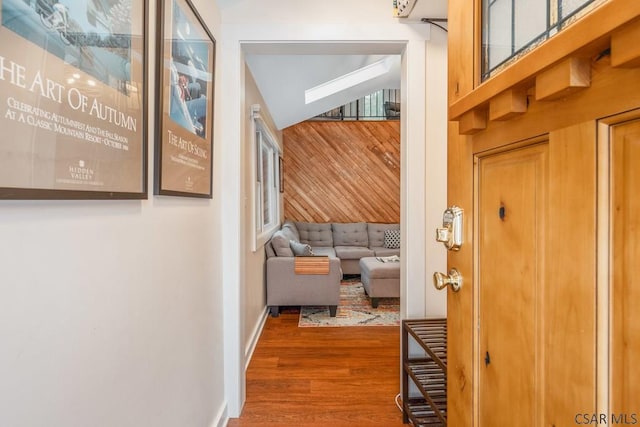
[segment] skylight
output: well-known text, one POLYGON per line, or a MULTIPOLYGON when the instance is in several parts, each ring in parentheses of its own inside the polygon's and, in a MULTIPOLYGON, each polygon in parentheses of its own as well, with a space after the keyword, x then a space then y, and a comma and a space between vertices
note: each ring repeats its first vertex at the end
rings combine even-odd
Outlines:
POLYGON ((305 104, 309 104, 316 101, 327 97, 388 73, 391 69, 392 57, 387 57, 384 59, 376 62, 314 87, 309 89, 305 90, 305 104))

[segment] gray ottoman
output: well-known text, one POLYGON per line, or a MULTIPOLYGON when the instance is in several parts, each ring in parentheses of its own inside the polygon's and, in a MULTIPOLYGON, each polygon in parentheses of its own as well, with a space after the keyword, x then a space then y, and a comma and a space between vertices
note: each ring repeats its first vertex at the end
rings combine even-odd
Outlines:
POLYGON ((360 259, 361 281, 366 292, 371 299, 372 308, 378 307, 378 298, 396 297, 400 297, 400 262, 381 262, 375 257, 365 257, 360 259))

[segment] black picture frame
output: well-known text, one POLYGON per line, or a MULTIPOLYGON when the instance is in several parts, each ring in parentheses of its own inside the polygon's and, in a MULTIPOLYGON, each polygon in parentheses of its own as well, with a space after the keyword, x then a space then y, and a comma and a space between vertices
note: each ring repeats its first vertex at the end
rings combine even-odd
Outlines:
POLYGON ((279 155, 279 167, 278 171, 279 183, 279 191, 280 193, 284 193, 284 168, 283 157, 279 155))
POLYGON ((158 11, 157 20, 160 37, 157 47, 156 110, 154 194, 187 197, 212 198, 213 156, 213 128, 215 87, 215 65, 216 41, 190 0, 158 0, 158 11))
POLYGON ((53 0, 0 0, 2 7, 0 22, 0 68, 4 70, 0 76, 0 125, 3 130, 0 140, 0 199, 147 199, 147 74, 148 5, 146 0, 105 0, 99 3, 87 0, 69 0, 63 4, 53 0))

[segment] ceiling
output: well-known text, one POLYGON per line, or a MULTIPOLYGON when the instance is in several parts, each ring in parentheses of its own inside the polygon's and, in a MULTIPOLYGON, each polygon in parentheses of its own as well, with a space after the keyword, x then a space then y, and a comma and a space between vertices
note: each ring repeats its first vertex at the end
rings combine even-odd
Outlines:
POLYGON ((417 0, 409 15, 405 18, 398 18, 411 23, 420 22, 422 18, 447 18, 447 0, 417 0))
POLYGON ((400 55, 404 45, 400 43, 372 44, 368 43, 352 44, 333 43, 295 44, 266 44, 246 46, 245 55, 247 65, 251 72, 277 128, 282 129, 347 103, 381 89, 393 89, 400 88, 400 55), (390 66, 388 71, 381 75, 354 85, 313 102, 305 103, 305 91, 380 61, 386 58, 390 66), (257 51, 261 53, 251 53, 257 51))
MULTIPOLYGON (((242 44, 246 62, 276 126, 280 130, 350 102, 381 89, 399 89, 401 80, 400 63, 405 44, 400 42, 251 42, 242 44), (387 72, 374 78, 354 85, 331 95, 310 103, 305 103, 305 91, 384 59, 388 58, 390 66, 387 72)), ((399 23, 417 23, 422 17, 437 18, 446 16, 446 1, 418 0, 411 13, 407 18, 397 18, 399 23)), ((226 0, 217 0, 224 5, 226 0)))

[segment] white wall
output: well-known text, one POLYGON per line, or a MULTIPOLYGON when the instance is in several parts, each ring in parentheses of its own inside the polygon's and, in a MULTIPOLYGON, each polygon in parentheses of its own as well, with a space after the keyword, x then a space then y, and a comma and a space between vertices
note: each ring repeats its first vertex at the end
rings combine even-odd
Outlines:
POLYGON ((255 152, 255 141, 253 121, 249 113, 251 105, 260 104, 260 115, 270 129, 282 151, 282 132, 277 131, 274 123, 249 68, 245 66, 244 71, 244 95, 241 121, 244 129, 242 145, 243 210, 243 226, 246 231, 242 249, 242 253, 244 257, 244 299, 242 303, 242 314, 244 326, 242 340, 244 344, 244 357, 245 365, 248 363, 267 315, 265 276, 265 253, 263 245, 259 247, 253 252, 254 237, 251 231, 254 226, 254 207, 252 193, 255 184, 252 180, 253 156, 255 152))
MULTIPOLYGON (((0 201, 0 426, 52 426, 77 427, 204 426, 223 425, 226 419, 223 380, 223 313, 220 205, 221 175, 220 135, 216 118, 214 200, 151 196, 143 201, 0 201)), ((220 41, 218 8, 205 0, 194 0, 216 38, 220 41)), ((153 119, 149 124, 149 188, 153 174, 153 119)), ((155 34, 155 2, 150 2, 150 35, 155 34)), ((152 39, 151 64, 156 56, 152 39)), ((155 70, 150 66, 151 89, 155 70)), ((217 84, 217 106, 221 85, 217 84)), ((155 105, 152 92, 150 106, 155 105)))
POLYGON ((426 100, 425 123, 426 133, 425 156, 425 180, 426 202, 425 216, 426 232, 425 236, 427 259, 425 263, 426 284, 425 301, 425 316, 432 317, 446 317, 446 311, 447 291, 437 291, 432 284, 432 276, 435 271, 447 272, 447 251, 443 244, 435 241, 435 229, 442 226, 442 215, 447 206, 447 169, 446 165, 447 153, 447 110, 445 106, 447 102, 447 36, 445 32, 432 26, 430 39, 426 45, 426 100))
MULTIPOLYGON (((244 64, 241 44, 258 42, 327 41, 399 41, 407 44, 403 57, 403 100, 405 107, 402 122, 402 172, 401 185, 403 253, 403 271, 401 279, 402 313, 403 317, 420 317, 446 314, 445 294, 432 292, 431 274, 437 270, 444 271, 446 267, 445 249, 430 243, 446 202, 446 39, 441 37, 428 42, 430 27, 425 24, 402 24, 392 17, 390 1, 386 0, 368 0, 305 2, 303 7, 297 0, 283 0, 276 3, 257 0, 219 0, 222 13, 222 40, 225 62, 221 69, 224 80, 223 94, 225 107, 218 117, 223 121, 223 175, 226 179, 222 216, 224 227, 223 236, 244 236, 248 231, 242 217, 244 206, 241 179, 234 175, 241 169, 243 126, 241 122, 244 64)), ((231 247, 226 254, 224 270, 226 320, 232 328, 226 330, 225 353, 228 360, 226 382, 230 416, 239 416, 244 400, 244 350, 249 343, 239 341, 247 327, 242 310, 255 296, 247 295, 264 291, 247 285, 248 268, 243 268, 244 257, 240 247, 231 247)))

